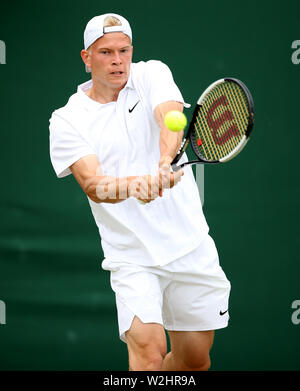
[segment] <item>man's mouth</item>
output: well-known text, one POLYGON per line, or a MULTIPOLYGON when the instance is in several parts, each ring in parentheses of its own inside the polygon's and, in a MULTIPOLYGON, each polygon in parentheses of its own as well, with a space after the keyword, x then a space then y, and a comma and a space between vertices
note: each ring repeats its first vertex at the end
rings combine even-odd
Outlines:
POLYGON ((111 74, 116 75, 121 75, 125 73, 121 71, 117 71, 115 72, 111 72, 111 74))

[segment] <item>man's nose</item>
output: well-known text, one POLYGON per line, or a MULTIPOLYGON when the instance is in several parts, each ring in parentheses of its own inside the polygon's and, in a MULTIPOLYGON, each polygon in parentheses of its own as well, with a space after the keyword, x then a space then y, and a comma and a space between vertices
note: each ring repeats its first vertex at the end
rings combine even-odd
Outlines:
POLYGON ((118 52, 115 52, 114 55, 113 60, 113 64, 120 65, 122 61, 121 60, 120 56, 118 52))

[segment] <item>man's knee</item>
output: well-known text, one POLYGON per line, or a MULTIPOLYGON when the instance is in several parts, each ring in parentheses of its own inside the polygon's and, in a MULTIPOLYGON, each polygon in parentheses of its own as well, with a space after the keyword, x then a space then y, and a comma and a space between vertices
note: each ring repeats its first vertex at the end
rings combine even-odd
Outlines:
POLYGON ((133 347, 128 345, 129 360, 129 364, 130 370, 146 370, 144 371, 151 370, 161 370, 162 364, 163 364, 163 360, 166 354, 166 351, 160 342, 155 340, 150 341, 140 344, 136 345, 133 347))
POLYGON ((182 359, 178 358, 175 359, 177 359, 178 367, 180 370, 191 371, 208 371, 211 365, 211 363, 209 355, 203 354, 193 355, 192 351, 191 354, 182 359))
POLYGON ((198 361, 195 365, 190 368, 191 370, 200 371, 208 371, 210 368, 211 364, 210 357, 208 356, 206 357, 200 357, 198 361))
POLYGON ((173 332, 169 333, 171 337, 171 346, 173 342, 173 349, 172 350, 174 367, 178 370, 195 371, 208 371, 211 365, 210 354, 209 356, 211 345, 212 347, 214 332, 212 331, 208 331, 206 332, 173 332))
POLYGON ((130 370, 160 370, 162 366, 163 360, 167 352, 166 336, 165 335, 164 329, 161 325, 152 323, 146 324, 142 323, 138 318, 135 318, 131 328, 126 334, 127 343, 129 358, 129 366, 130 370))

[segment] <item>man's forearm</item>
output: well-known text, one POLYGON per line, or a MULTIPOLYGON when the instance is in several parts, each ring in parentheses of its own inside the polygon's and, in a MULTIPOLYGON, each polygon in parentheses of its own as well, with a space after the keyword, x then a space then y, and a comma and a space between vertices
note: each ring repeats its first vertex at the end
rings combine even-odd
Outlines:
POLYGON ((182 140, 183 132, 175 133, 166 128, 161 129, 160 140, 160 159, 159 166, 161 166, 165 163, 171 164, 170 163, 172 162, 176 155, 181 145, 182 140))
POLYGON ((135 176, 121 177, 121 178, 106 176, 98 177, 100 176, 96 176, 91 178, 86 186, 86 193, 90 199, 97 203, 103 202, 108 203, 117 203, 129 198, 131 193, 130 186, 134 186, 133 181, 139 177, 135 176))
POLYGON ((168 129, 165 124, 164 119, 166 114, 170 111, 174 110, 183 111, 183 104, 175 101, 170 101, 161 104, 156 107, 154 114, 157 122, 161 130, 159 143, 160 147, 160 158, 159 167, 162 167, 162 165, 167 164, 169 165, 175 157, 181 145, 182 139, 184 133, 183 131, 177 132, 173 132, 168 129))

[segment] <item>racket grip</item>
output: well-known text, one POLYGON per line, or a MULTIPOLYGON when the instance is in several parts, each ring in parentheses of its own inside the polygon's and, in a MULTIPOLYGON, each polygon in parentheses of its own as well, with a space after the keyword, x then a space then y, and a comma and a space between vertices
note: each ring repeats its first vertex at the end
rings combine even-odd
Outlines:
POLYGON ((172 164, 171 167, 174 172, 175 172, 181 169, 183 167, 181 166, 177 166, 176 164, 172 164))

